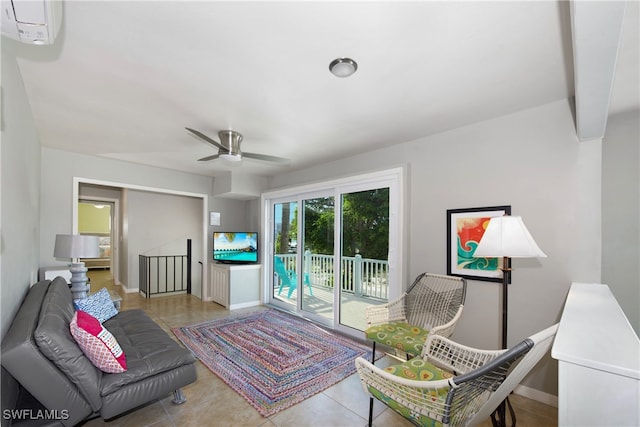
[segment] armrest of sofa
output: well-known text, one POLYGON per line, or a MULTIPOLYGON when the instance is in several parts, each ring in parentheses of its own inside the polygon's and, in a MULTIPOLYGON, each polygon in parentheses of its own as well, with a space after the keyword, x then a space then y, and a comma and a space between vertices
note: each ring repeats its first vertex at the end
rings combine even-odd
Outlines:
MULTIPOLYGON (((48 409, 60 411, 67 410, 69 418, 61 421, 65 425, 75 425, 88 416, 93 412, 89 404, 78 391, 75 385, 48 359, 41 353, 33 338, 33 334, 38 324, 41 307, 51 282, 46 280, 37 283, 29 291, 2 342, 2 366, 27 390, 48 409)), ((61 278, 63 285, 68 287, 61 278)))
POLYGON ((50 285, 42 304, 38 324, 34 332, 34 339, 41 353, 53 363, 77 388, 90 405, 94 413, 98 412, 102 404, 99 387, 103 373, 93 365, 91 361, 87 358, 71 334, 70 329, 70 323, 75 311, 73 304, 73 297, 69 288, 62 278, 56 278, 50 285))

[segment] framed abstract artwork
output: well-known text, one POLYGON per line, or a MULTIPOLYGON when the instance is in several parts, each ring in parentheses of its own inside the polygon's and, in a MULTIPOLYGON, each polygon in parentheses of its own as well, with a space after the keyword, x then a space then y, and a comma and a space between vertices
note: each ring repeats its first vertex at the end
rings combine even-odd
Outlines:
POLYGON ((475 250, 483 235, 489 220, 493 217, 511 214, 511 205, 447 210, 447 274, 450 275, 463 277, 467 279, 497 282, 502 282, 502 258, 496 258, 474 257, 475 250))

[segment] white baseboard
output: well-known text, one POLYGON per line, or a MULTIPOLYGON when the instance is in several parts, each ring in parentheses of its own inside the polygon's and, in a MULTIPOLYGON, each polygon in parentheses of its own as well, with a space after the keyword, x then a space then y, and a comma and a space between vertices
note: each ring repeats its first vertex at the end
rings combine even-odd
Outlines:
POLYGON ((122 282, 114 280, 114 284, 115 284, 121 287, 122 290, 126 293, 134 293, 139 292, 139 289, 137 288, 128 288, 126 284, 122 282))
POLYGON ((522 385, 517 385, 514 390, 514 393, 537 401, 558 408, 558 397, 554 395, 543 392, 533 388, 522 385))
POLYGON ((238 309, 252 307, 261 305, 261 303, 258 299, 258 301, 255 301, 237 304, 233 304, 229 306, 229 310, 233 310, 238 309))

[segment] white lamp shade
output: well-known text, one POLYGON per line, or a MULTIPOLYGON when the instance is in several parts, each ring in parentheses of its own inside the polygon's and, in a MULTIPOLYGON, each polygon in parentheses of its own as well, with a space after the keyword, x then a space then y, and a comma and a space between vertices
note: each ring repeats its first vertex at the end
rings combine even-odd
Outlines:
POLYGON ((99 236, 75 235, 56 234, 54 253, 54 257, 59 258, 97 258, 99 255, 99 236))
POLYGON ((520 216, 504 216, 491 218, 487 227, 473 255, 475 257, 504 257, 519 258, 536 257, 545 258, 546 256, 538 246, 522 221, 520 216))

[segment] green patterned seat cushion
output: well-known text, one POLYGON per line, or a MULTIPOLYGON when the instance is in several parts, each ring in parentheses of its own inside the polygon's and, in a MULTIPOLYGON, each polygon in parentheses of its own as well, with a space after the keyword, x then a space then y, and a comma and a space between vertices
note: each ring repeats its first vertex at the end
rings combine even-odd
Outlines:
POLYGON ((375 325, 368 328, 365 332, 367 338, 374 341, 403 351, 412 355, 420 355, 429 332, 428 330, 403 322, 391 322, 385 324, 375 325))
MULTIPOLYGON (((435 381, 444 379, 453 378, 452 374, 437 367, 419 358, 415 358, 402 364, 388 367, 383 370, 395 375, 404 378, 414 380, 435 381)), ((441 421, 434 420, 416 412, 397 402, 391 397, 370 386, 367 388, 371 394, 404 417, 410 420, 417 425, 428 427, 442 427, 441 421)), ((446 399, 447 392, 444 389, 440 391, 430 390, 428 393, 432 400, 441 399, 446 399)))

